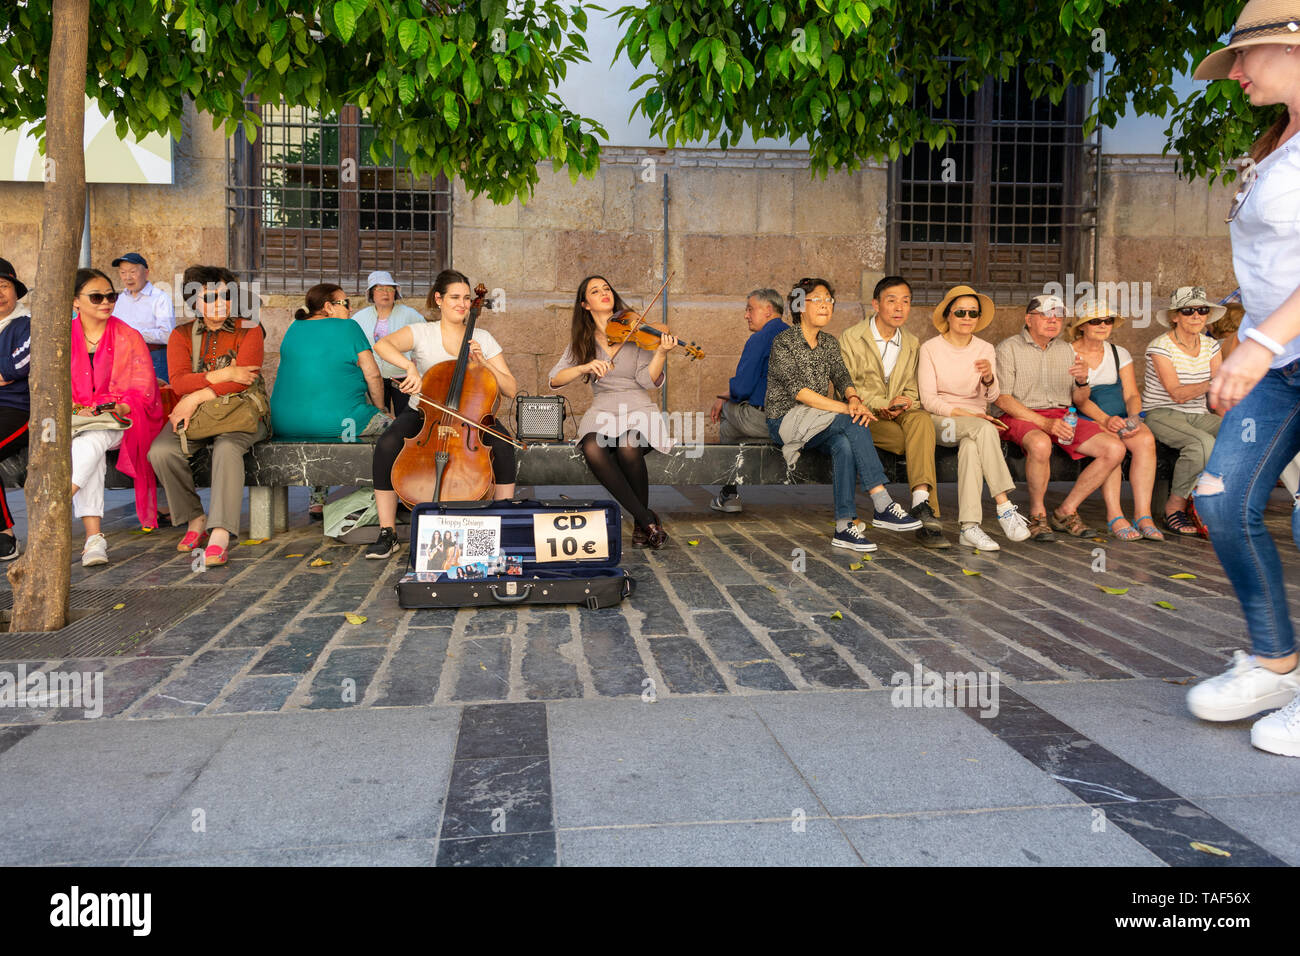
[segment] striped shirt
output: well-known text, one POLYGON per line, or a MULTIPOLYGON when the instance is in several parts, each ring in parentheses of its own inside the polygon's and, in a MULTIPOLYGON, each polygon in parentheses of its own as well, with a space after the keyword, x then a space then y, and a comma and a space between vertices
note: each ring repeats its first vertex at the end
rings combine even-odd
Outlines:
POLYGON ((1156 370, 1153 356, 1160 355, 1172 362, 1179 384, 1183 386, 1208 382, 1211 378, 1211 359, 1220 353, 1219 341, 1203 333, 1199 335, 1200 347, 1197 355, 1193 357, 1186 354, 1173 339, 1171 331, 1159 336, 1148 345, 1145 357, 1146 368, 1143 401, 1143 409, 1148 410, 1162 407, 1190 413, 1205 413, 1209 411, 1205 394, 1181 403, 1175 402, 1163 385, 1156 370))

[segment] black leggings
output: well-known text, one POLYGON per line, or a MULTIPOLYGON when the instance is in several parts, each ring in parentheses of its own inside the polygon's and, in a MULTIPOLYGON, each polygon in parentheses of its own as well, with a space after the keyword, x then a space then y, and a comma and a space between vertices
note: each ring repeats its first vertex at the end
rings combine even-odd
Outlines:
POLYGON ((637 431, 629 431, 618 438, 616 446, 610 438, 593 432, 582 436, 579 446, 589 468, 598 480, 643 529, 658 519, 648 508, 649 481, 645 457, 653 448, 637 431))
MULTIPOLYGON (((28 445, 28 411, 7 407, 0 407, 0 460, 6 459, 21 452, 28 445)), ((10 530, 14 523, 7 501, 2 480, 0 480, 0 530, 10 530)))
MULTIPOLYGON (((407 405, 380 437, 376 444, 372 464, 374 486, 376 490, 393 491, 391 475, 393 465, 404 446, 404 440, 419 435, 424 420, 421 414, 407 405)), ((517 469, 515 447, 481 432, 484 445, 492 449, 494 482, 498 485, 514 483, 517 469)), ((505 433, 504 429, 499 422, 490 426, 505 433)))

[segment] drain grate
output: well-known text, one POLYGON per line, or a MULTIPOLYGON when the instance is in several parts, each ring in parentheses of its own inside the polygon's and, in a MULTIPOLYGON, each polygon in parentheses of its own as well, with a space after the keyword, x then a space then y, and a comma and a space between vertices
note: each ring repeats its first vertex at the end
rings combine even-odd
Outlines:
MULTIPOLYGON (((159 589, 73 589, 70 598, 71 609, 91 609, 92 613, 58 631, 0 633, 0 660, 40 660, 118 656, 134 650, 173 623, 185 616, 221 590, 217 587, 188 586, 159 589)), ((12 608, 13 596, 10 590, 0 594, 0 609, 12 608)))

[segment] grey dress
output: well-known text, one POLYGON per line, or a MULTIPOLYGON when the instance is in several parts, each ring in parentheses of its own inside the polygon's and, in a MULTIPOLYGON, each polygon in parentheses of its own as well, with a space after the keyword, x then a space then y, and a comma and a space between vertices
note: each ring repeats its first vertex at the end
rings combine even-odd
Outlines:
MULTIPOLYGON (((612 369, 601 379, 591 382, 593 402, 579 423, 578 432, 579 438, 591 433, 615 439, 632 429, 647 438, 655 450, 666 453, 676 444, 669 433, 669 426, 657 404, 647 392, 659 386, 650 377, 648 368, 655 353, 638 348, 629 343, 617 351, 612 369)), ((552 380, 560 372, 578 365, 569 348, 564 353, 548 375, 552 380)), ((609 353, 597 342, 597 356, 607 360, 609 353)))

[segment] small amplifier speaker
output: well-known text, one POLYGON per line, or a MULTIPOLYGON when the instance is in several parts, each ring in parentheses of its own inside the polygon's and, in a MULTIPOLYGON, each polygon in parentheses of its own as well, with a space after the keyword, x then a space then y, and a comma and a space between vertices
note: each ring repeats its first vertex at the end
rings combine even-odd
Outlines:
POLYGON ((543 441, 560 442, 564 441, 564 424, 566 416, 566 404, 563 396, 518 396, 516 400, 516 436, 523 441, 543 441))

